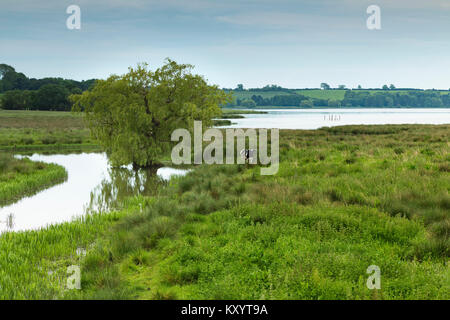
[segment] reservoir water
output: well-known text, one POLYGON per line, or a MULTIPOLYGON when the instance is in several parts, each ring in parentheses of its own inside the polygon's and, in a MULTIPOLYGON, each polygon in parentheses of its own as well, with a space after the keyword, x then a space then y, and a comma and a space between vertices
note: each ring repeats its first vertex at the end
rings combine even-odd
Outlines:
POLYGON ((347 125, 390 124, 450 124, 450 109, 440 108, 432 109, 428 108, 414 109, 397 108, 343 109, 252 109, 254 110, 267 112, 267 114, 244 114, 244 119, 229 119, 234 124, 223 128, 268 128, 291 129, 317 129, 321 127, 326 127, 347 125))
POLYGON ((34 154, 28 158, 34 161, 42 161, 48 163, 55 163, 65 167, 68 173, 68 178, 66 182, 54 186, 40 192, 33 196, 24 198, 13 204, 0 208, 0 233, 5 230, 18 231, 37 229, 53 224, 68 221, 89 211, 108 211, 117 201, 129 196, 140 194, 151 194, 155 192, 160 184, 164 183, 174 175, 183 175, 188 171, 163 166, 154 172, 142 171, 135 171, 130 168, 110 168, 107 157, 104 153, 82 153, 80 154, 62 154, 48 155, 34 154))

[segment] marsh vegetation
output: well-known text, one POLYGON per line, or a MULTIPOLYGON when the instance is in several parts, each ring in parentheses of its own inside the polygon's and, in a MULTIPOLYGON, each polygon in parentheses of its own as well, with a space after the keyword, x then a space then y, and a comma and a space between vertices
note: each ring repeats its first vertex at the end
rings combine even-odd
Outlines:
POLYGON ((368 126, 342 127, 312 131, 282 131, 281 162, 279 175, 262 177, 255 168, 242 166, 201 166, 186 176, 172 182, 159 196, 150 198, 143 211, 123 217, 94 247, 83 262, 85 290, 74 297, 175 299, 186 298, 210 299, 449 299, 449 210, 448 125, 440 126, 368 126), (369 291, 365 284, 367 266, 377 264, 382 270, 382 290, 369 291))
POLYGON ((89 215, 77 221, 56 226, 38 232, 8 233, 1 236, 0 270, 7 276, 1 276, 4 297, 29 298, 124 298, 177 299, 185 298, 220 299, 449 299, 449 183, 448 126, 401 125, 397 126, 349 126, 313 130, 281 131, 280 169, 276 176, 259 176, 259 168, 251 165, 236 165, 200 166, 184 177, 173 179, 152 195, 130 197, 120 209, 101 215, 89 215), (64 291, 67 265, 80 264, 82 268, 82 291, 64 291), (367 267, 374 264, 381 268, 382 290, 370 290, 366 287, 367 267), (85 257, 76 256, 76 250, 79 246, 88 249, 85 257), (5 253, 15 251, 13 263, 5 253), (40 250, 30 250, 33 244, 39 244, 40 250))
POLYGON ((5 151, 18 152, 34 150, 48 151, 55 150, 81 148, 87 148, 100 150, 96 141, 91 136, 89 131, 84 124, 81 116, 67 112, 43 111, 9 111, 0 109, 0 150, 5 151))
POLYGON ((48 164, 40 162, 33 162, 26 158, 20 159, 14 158, 12 154, 8 153, 0 153, 0 206, 14 202, 26 196, 30 196, 55 184, 63 182, 67 177, 67 172, 63 167, 53 164, 48 164))

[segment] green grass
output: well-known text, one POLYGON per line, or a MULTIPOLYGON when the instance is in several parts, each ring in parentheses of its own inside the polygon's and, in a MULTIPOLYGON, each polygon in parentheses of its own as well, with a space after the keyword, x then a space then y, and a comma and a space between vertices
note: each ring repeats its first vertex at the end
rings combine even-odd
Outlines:
POLYGON ((429 263, 416 264, 411 260, 405 259, 410 250, 408 246, 411 242, 426 242, 425 230, 420 224, 403 218, 392 218, 376 210, 358 206, 338 207, 305 207, 300 205, 276 203, 266 206, 248 204, 217 212, 207 216, 189 215, 174 242, 162 239, 156 251, 148 250, 147 255, 139 254, 146 259, 128 261, 129 272, 136 286, 141 288, 142 298, 170 297, 181 299, 389 299, 448 298, 446 268, 443 264, 429 263), (382 290, 378 292, 366 289, 366 268, 373 264, 378 265, 382 271, 382 290), (146 284, 151 290, 144 290, 146 284))
POLYGON ((78 221, 36 232, 0 235, 0 278, 3 297, 127 299, 365 299, 449 299, 450 218, 449 213, 449 125, 387 125, 383 126, 350 126, 312 130, 280 131, 280 170, 276 176, 260 176, 258 167, 242 165, 199 166, 185 177, 175 178, 154 196, 133 198, 119 212, 90 216, 83 222, 78 221), (71 264, 80 264, 82 272, 82 291, 64 291, 65 270, 71 264), (366 287, 367 269, 372 264, 381 268, 381 290, 370 290, 366 287), (75 257, 74 250, 81 246, 88 248, 86 258, 75 257), (47 282, 46 273, 55 270, 55 277, 47 282), (14 252, 13 259, 6 252, 14 252))
POLYGON ((303 95, 309 98, 323 99, 328 100, 328 99, 337 100, 343 100, 345 95, 346 90, 327 90, 313 89, 311 90, 296 90, 294 91, 298 94, 303 95))
POLYGON ((233 91, 233 96, 235 99, 239 99, 243 100, 246 99, 250 99, 254 95, 258 96, 259 95, 264 98, 270 98, 277 95, 289 95, 293 93, 281 91, 233 91))
POLYGON ((69 112, 53 111, 25 111, 1 110, 0 108, 0 127, 11 128, 24 128, 22 127, 33 128, 49 127, 58 128, 79 128, 81 129, 85 127, 82 120, 82 116, 79 114, 69 112))
POLYGON ((304 90, 298 89, 300 90, 292 90, 292 92, 276 91, 269 91, 265 92, 263 91, 259 92, 255 91, 233 91, 233 97, 243 100, 246 99, 250 99, 254 95, 258 96, 259 95, 265 98, 270 98, 277 95, 289 95, 295 93, 305 96, 309 98, 326 99, 340 100, 344 99, 344 97, 346 90, 330 90, 312 89, 304 90))
POLYGON ((30 196, 40 191, 58 183, 60 183, 67 179, 67 171, 62 167, 55 164, 48 164, 40 162, 34 162, 26 158, 22 159, 14 159, 11 154, 0 153, 0 207, 16 201, 26 196, 30 196))
POLYGON ((0 110, 0 150, 17 151, 65 149, 69 147, 77 147, 98 148, 98 144, 92 138, 88 129, 86 128, 80 115, 74 114, 67 112, 41 111, 10 111, 0 110))
POLYGON ((83 283, 84 290, 68 298, 224 299, 449 299, 449 210, 448 140, 449 126, 358 126, 308 131, 282 131, 281 167, 277 176, 259 177, 258 169, 241 166, 202 166, 187 176, 175 181, 148 204, 143 212, 124 217, 88 255, 83 265, 85 279, 83 283), (382 274, 382 291, 371 291, 365 285, 368 265, 380 266, 382 274))
POLYGON ((137 200, 131 198, 126 205, 128 209, 118 213, 114 212, 106 215, 88 215, 71 222, 51 226, 39 231, 13 232, 0 234, 0 299, 55 299, 62 298, 67 288, 67 267, 74 265, 80 265, 83 257, 77 254, 78 247, 89 250, 94 242, 116 221, 120 218, 120 214, 128 214, 136 209, 137 200))

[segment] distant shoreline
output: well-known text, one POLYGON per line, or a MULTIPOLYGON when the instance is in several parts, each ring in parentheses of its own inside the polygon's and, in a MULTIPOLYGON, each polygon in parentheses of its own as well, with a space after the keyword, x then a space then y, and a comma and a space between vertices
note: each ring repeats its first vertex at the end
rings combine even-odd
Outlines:
POLYGON ((221 110, 237 110, 248 111, 271 110, 277 109, 296 110, 311 110, 332 109, 450 109, 450 107, 407 107, 403 106, 387 107, 359 107, 355 106, 337 107, 330 107, 326 106, 322 107, 306 108, 295 106, 260 106, 251 109, 247 108, 231 107, 225 107, 221 110))

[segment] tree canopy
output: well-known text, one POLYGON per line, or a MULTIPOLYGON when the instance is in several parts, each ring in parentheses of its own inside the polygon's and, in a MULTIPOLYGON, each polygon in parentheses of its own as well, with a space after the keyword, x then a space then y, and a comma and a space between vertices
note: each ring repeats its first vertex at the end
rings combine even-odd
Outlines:
POLYGON ((170 139, 171 133, 178 128, 185 128, 192 131, 194 120, 201 120, 204 126, 212 126, 212 118, 221 115, 221 105, 230 101, 232 97, 214 85, 209 85, 203 77, 191 73, 193 66, 185 64, 178 64, 174 61, 167 59, 165 64, 154 71, 149 70, 147 64, 140 64, 135 68, 130 67, 128 73, 122 76, 114 75, 105 80, 98 80, 92 89, 81 94, 71 96, 75 111, 83 112, 91 131, 106 150, 113 165, 118 166, 130 164, 139 167, 148 167, 156 164, 161 154, 169 150, 171 144, 170 139))
POLYGON ((325 90, 329 90, 330 89, 330 85, 326 83, 321 83, 320 88, 321 86, 321 89, 325 90))
POLYGON ((22 73, 18 73, 13 67, 5 64, 0 64, 0 93, 4 93, 1 100, 1 108, 12 110, 45 110, 70 111, 71 105, 68 99, 69 95, 80 93, 90 88, 95 83, 95 79, 84 81, 78 81, 59 78, 45 78, 41 79, 29 78, 22 73))

